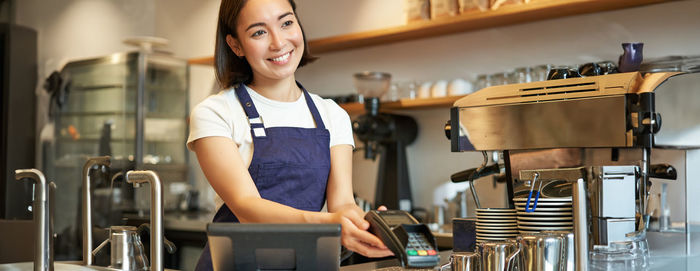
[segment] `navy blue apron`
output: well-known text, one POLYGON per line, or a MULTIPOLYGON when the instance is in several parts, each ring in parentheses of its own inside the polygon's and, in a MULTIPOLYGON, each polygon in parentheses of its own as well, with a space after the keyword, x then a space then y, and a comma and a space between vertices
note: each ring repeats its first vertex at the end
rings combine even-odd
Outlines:
MULTIPOLYGON (((308 107, 316 124, 316 128, 280 127, 273 127, 265 128, 255 107, 244 85, 240 84, 235 89, 236 94, 248 118, 250 124, 254 150, 252 160, 248 170, 262 198, 298 209, 309 211, 320 211, 325 203, 327 182, 330 169, 330 133, 325 127, 319 113, 310 96, 300 83, 296 83, 302 90, 308 107)), ((224 203, 214 216, 213 222, 240 222, 224 203)), ((194 270, 201 271, 213 270, 208 242, 194 270)))

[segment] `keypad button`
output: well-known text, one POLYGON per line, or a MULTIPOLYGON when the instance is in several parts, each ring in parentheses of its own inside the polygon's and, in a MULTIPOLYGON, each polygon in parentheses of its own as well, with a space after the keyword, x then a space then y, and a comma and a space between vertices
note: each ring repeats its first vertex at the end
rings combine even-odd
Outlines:
POLYGON ((416 256, 418 254, 416 250, 409 249, 408 251, 407 249, 407 255, 412 256, 416 256))
POLYGON ((427 251, 423 250, 418 250, 417 252, 419 256, 425 256, 429 255, 427 253, 427 251))
POLYGON ((427 250, 427 254, 433 256, 431 255, 435 255, 438 253, 434 250, 430 249, 431 250, 427 250))

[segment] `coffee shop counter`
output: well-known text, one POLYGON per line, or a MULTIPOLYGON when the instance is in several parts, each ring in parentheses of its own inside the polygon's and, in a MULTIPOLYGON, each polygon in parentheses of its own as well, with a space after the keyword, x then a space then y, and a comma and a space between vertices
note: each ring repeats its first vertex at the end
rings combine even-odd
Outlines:
POLYGON ((423 268, 419 269, 413 268, 403 268, 397 258, 365 263, 343 266, 339 267, 341 271, 366 271, 370 270, 387 271, 392 271, 409 270, 414 271, 431 270, 439 270, 440 266, 448 262, 450 255, 452 252, 451 250, 439 251, 440 261, 440 265, 433 268, 423 268))
MULTIPOLYGON (((688 256, 683 255, 677 256, 663 255, 652 255, 650 259, 648 268, 630 269, 631 270, 656 271, 683 271, 700 270, 700 255, 688 256)), ((418 269, 412 268, 403 268, 397 259, 392 259, 380 261, 344 266, 339 269, 342 271, 365 271, 369 270, 386 271, 392 271, 409 270, 413 271, 422 270, 439 270, 441 265, 449 262, 449 258, 452 251, 443 251, 439 252, 440 258, 440 265, 433 268, 418 269)), ((622 270, 613 268, 607 270, 622 270)), ((598 270, 593 268, 589 268, 589 270, 598 270)))

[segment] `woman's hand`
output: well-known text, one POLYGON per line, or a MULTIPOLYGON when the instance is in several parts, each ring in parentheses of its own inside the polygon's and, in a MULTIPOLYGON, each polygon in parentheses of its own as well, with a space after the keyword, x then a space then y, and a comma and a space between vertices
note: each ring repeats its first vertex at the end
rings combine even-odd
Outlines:
POLYGON ((369 224, 364 218, 364 213, 359 207, 355 206, 350 208, 342 209, 336 212, 332 213, 334 222, 341 224, 341 241, 343 246, 350 250, 367 257, 375 258, 392 256, 393 254, 383 243, 379 238, 367 231, 369 224))

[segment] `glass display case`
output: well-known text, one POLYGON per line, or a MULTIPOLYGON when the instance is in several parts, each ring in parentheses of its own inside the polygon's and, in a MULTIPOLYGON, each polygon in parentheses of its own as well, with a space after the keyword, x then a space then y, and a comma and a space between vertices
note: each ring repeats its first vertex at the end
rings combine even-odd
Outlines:
POLYGON ((45 170, 47 177, 57 183, 57 205, 55 221, 57 256, 80 251, 79 243, 74 240, 80 237, 80 196, 82 167, 88 157, 107 155, 113 157, 110 172, 98 172, 92 186, 93 224, 105 227, 120 221, 122 213, 116 210, 149 211, 149 189, 128 189, 123 180, 113 183, 117 173, 133 169, 147 169, 157 171, 163 183, 165 206, 177 206, 176 196, 167 193, 170 184, 187 182, 187 152, 186 147, 188 104, 188 66, 186 61, 163 54, 138 51, 140 52, 119 53, 104 57, 71 62, 65 65, 61 72, 64 85, 62 94, 54 104, 54 142, 50 148, 44 148, 46 160, 45 170))

